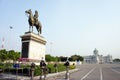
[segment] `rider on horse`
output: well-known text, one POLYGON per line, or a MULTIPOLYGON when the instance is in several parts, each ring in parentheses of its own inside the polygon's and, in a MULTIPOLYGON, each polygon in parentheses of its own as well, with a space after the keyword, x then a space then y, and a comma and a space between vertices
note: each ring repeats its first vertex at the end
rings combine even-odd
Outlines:
POLYGON ((34 16, 35 25, 39 24, 38 23, 38 15, 39 17, 38 12, 36 9, 34 16))
POLYGON ((42 30, 41 31, 42 26, 40 22, 38 20, 38 15, 39 17, 38 12, 36 9, 34 16, 32 14, 31 8, 30 10, 25 11, 25 13, 29 14, 28 23, 29 21, 29 31, 31 31, 31 30, 30 30, 32 26, 32 31, 33 31, 33 26, 35 26, 38 32, 38 34, 41 34, 42 30))

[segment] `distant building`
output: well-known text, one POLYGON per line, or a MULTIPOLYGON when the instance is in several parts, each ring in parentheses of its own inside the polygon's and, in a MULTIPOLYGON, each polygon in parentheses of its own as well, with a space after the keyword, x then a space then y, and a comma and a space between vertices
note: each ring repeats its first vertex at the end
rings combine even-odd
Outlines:
POLYGON ((112 57, 111 55, 108 55, 103 57, 104 61, 104 63, 112 63, 113 62, 112 57))
POLYGON ((90 64, 94 63, 97 64, 108 63, 112 63, 112 56, 110 55, 105 56, 101 55, 99 55, 98 51, 95 47, 95 51, 94 49, 93 54, 94 55, 84 56, 84 63, 92 63, 90 64))

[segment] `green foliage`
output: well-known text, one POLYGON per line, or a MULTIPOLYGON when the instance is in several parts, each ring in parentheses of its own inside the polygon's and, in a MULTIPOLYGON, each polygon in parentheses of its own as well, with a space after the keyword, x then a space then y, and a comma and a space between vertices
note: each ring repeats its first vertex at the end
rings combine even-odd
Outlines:
POLYGON ((0 69, 3 69, 4 68, 4 64, 2 63, 0 63, 0 69))
POLYGON ((34 76, 35 74, 35 76, 39 76, 41 74, 41 70, 40 66, 37 65, 35 68, 34 76))
POLYGON ((80 61, 78 60, 83 61, 83 57, 79 55, 73 55, 68 59, 71 61, 77 61, 75 60, 80 61))
POLYGON ((63 65, 65 64, 58 64, 58 72, 65 71, 66 69, 67 68, 63 65))
MULTIPOLYGON (((45 58, 47 62, 55 61, 56 63, 56 61, 59 62, 60 61, 65 62, 67 59, 67 57, 62 57, 64 56, 57 57, 56 55, 56 57, 49 55, 51 54, 46 54, 48 55, 45 55, 45 58)), ((83 57, 79 55, 75 55, 77 54, 73 55, 70 57, 69 58, 70 61, 77 61, 75 60, 79 61, 83 61, 83 57)))
MULTIPOLYGON (((71 55, 73 56, 69 57, 69 61, 77 61, 75 60, 80 61, 78 60, 83 61, 83 57, 79 55, 71 55)), ((67 57, 60 56, 59 59, 60 61, 65 62, 67 59, 67 57)))
MULTIPOLYGON (((55 73, 55 69, 54 64, 48 64, 47 67, 47 73, 55 73)), ((57 66, 58 70, 58 72, 65 71, 66 69, 66 67, 62 64, 58 64, 58 68, 57 66)), ((36 66, 35 69, 35 74, 33 75, 37 76, 41 74, 41 70, 40 66, 36 66)), ((74 69, 74 67, 72 66, 69 68, 74 69)))
POLYGON ((70 65, 70 69, 75 69, 76 66, 74 65, 70 65))
MULTIPOLYGON (((10 63, 3 63, 5 64, 0 64, 0 69, 4 70, 3 69, 5 70, 3 71, 7 73, 8 72, 12 73, 16 73, 16 68, 11 67, 14 65, 10 63)), ((28 76, 29 76, 30 65, 26 64, 21 64, 19 69, 18 70, 18 74, 24 73, 22 74, 28 76)), ((55 73, 56 71, 54 65, 55 64, 48 64, 47 67, 47 73, 55 73)), ((34 74, 35 76, 39 76, 41 73, 41 69, 39 65, 37 65, 35 66, 35 70, 34 74)), ((58 67, 58 72, 65 71, 66 69, 66 67, 62 64, 58 64, 57 69, 58 67)), ((76 66, 72 65, 71 64, 70 69, 74 69, 75 67, 76 66)))
POLYGON ((67 57, 60 56, 59 59, 60 57, 60 61, 65 62, 67 59, 67 57))
POLYGON ((4 48, 3 50, 0 50, 0 60, 3 61, 8 59, 7 52, 4 48))
POLYGON ((12 60, 16 60, 20 57, 20 53, 18 52, 13 51, 15 50, 10 50, 8 53, 8 58, 12 60))
POLYGON ((45 54, 45 59, 47 62, 51 61, 52 56, 48 54, 46 56, 45 54))
POLYGON ((48 62, 53 61, 58 61, 59 60, 58 57, 51 56, 50 54, 46 54, 45 56, 45 60, 48 62))
POLYGON ((10 59, 13 60, 17 60, 20 56, 20 52, 16 52, 13 50, 7 51, 4 49, 2 50, 0 50, 0 60, 3 61, 10 59))
POLYGON ((5 49, 1 49, 3 50, 0 50, 0 53, 4 53, 7 54, 7 51, 5 49))
POLYGON ((53 64, 49 64, 47 65, 48 73, 54 73, 55 71, 54 65, 53 64))
POLYGON ((112 61, 116 62, 120 62, 120 59, 118 58, 117 58, 112 61))

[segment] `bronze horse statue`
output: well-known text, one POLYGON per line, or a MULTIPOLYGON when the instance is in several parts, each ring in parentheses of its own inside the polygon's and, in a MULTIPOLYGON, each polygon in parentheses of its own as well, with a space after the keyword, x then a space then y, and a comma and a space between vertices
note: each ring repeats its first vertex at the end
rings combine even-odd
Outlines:
POLYGON ((33 31, 33 26, 35 26, 38 32, 38 34, 41 34, 42 32, 41 27, 42 29, 42 26, 40 22, 38 20, 38 12, 36 10, 34 16, 33 15, 31 9, 27 10, 24 12, 27 14, 29 14, 28 23, 29 21, 29 31, 31 31, 31 26, 32 28, 32 33, 33 31))

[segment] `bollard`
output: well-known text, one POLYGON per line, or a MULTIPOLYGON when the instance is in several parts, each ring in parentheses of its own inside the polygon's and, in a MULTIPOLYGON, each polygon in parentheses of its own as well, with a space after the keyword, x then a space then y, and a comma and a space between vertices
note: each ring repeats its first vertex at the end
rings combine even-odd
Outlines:
POLYGON ((35 63, 32 63, 31 66, 31 80, 34 80, 34 75, 35 67, 35 63))
POLYGON ((13 66, 16 70, 16 80, 18 79, 18 69, 20 66, 21 65, 17 62, 13 64, 13 66))
POLYGON ((58 67, 57 63, 54 64, 56 74, 58 72, 58 68, 56 67, 58 67))
POLYGON ((40 80, 45 80, 45 78, 43 68, 41 68, 41 73, 40 80))
POLYGON ((18 79, 18 67, 16 67, 16 80, 18 79))
POLYGON ((66 70, 65 79, 68 80, 70 79, 69 68, 70 64, 68 58, 64 65, 65 67, 66 65, 66 70))
POLYGON ((46 78, 46 64, 44 60, 42 59, 40 63, 41 72, 40 79, 41 80, 45 80, 46 78))
POLYGON ((66 80, 69 80, 70 77, 69 72, 69 66, 66 66, 66 80))

